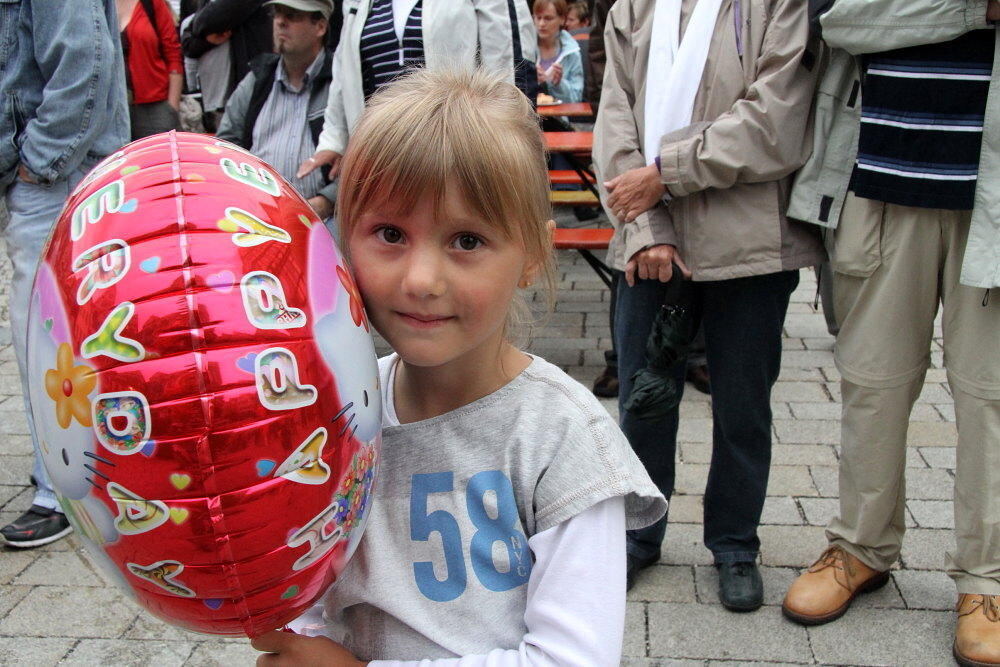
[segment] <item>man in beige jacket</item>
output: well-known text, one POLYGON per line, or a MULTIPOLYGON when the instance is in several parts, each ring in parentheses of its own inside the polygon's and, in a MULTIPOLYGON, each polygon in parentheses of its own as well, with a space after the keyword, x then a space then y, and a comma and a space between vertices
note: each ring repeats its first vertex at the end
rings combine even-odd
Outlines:
MULTIPOLYGON (((790 176, 809 156, 808 133, 818 54, 809 46, 807 12, 803 0, 720 0, 717 15, 694 21, 698 4, 714 0, 683 0, 679 18, 680 50, 708 45, 689 121, 660 137, 656 156, 644 149, 651 46, 657 54, 655 23, 657 0, 619 0, 610 12, 605 33, 607 56, 602 102, 595 129, 595 159, 604 188, 602 201, 616 228, 608 261, 625 275, 618 283, 615 341, 619 353, 621 426, 663 494, 672 494, 678 417, 676 408, 664 419, 641 420, 625 409, 635 373, 645 365, 645 345, 675 263, 693 282, 689 285, 704 326, 713 397, 713 456, 704 501, 705 545, 712 551, 720 578, 720 600, 729 609, 748 612, 761 606, 763 590, 756 562, 759 551, 757 529, 766 492, 771 448, 770 392, 780 369, 781 333, 790 295, 798 283, 798 269, 819 263, 825 256, 815 230, 785 218, 790 176)), ((666 522, 628 534, 629 584, 639 570, 658 561, 666 522)), ((683 364, 679 365, 677 378, 683 387, 683 364)))

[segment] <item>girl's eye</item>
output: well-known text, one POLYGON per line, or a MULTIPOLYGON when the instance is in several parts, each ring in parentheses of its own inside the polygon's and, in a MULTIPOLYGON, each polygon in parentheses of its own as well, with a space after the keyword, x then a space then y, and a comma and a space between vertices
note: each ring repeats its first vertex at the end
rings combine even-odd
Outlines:
POLYGON ((481 238, 473 234, 466 233, 458 235, 454 242, 455 247, 465 251, 470 251, 475 250, 484 244, 481 238))
POLYGON ((381 227, 375 233, 384 241, 391 244, 399 243, 402 239, 402 233, 397 229, 393 227, 381 227))

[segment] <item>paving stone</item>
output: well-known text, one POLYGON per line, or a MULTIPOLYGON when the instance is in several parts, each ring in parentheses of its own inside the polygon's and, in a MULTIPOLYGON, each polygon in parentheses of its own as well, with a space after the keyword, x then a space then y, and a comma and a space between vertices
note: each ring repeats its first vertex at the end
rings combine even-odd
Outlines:
POLYGON ((781 402, 772 403, 771 410, 772 408, 772 420, 789 420, 794 418, 789 408, 787 403, 781 402))
POLYGON ((254 664, 256 660, 261 654, 250 646, 249 640, 243 640, 239 642, 229 642, 214 640, 198 644, 185 663, 185 667, 230 667, 234 665, 247 665, 254 664))
MULTIPOLYGON (((928 468, 926 462, 920 454, 917 448, 907 448, 906 453, 906 468, 928 468)), ((908 470, 907 475, 914 474, 908 470)))
MULTIPOLYGON (((23 485, 27 484, 31 473, 32 465, 32 456, 18 456, 0 455, 0 484, 7 485, 23 485)), ((6 452, 5 446, 1 451, 6 452)))
POLYGON ((874 665, 940 666, 953 664, 951 649, 953 626, 952 614, 943 612, 906 610, 864 609, 853 609, 835 623, 812 627, 808 631, 813 652, 818 661, 837 664, 874 665))
POLYGON ((833 338, 828 335, 826 338, 803 338, 803 343, 806 349, 811 350, 820 350, 833 351, 835 342, 833 338))
POLYGON ((805 381, 822 382, 824 378, 820 370, 815 368, 804 368, 792 366, 782 366, 779 379, 785 381, 805 381))
MULTIPOLYGON (((764 605, 780 605, 788 588, 798 575, 796 570, 789 568, 759 567, 764 588, 764 605)), ((719 604, 718 593, 718 570, 713 566, 701 566, 695 568, 695 582, 698 601, 704 604, 719 604)))
POLYGON ((907 531, 904 539, 901 556, 903 563, 907 569, 925 570, 940 570, 944 564, 946 551, 955 549, 954 533, 950 530, 938 529, 914 529, 907 531))
POLYGON ((949 501, 929 500, 909 500, 906 505, 920 528, 954 528, 954 520, 953 503, 949 501))
POLYGON ((641 602, 626 602, 625 625, 623 644, 623 656, 629 656, 642 657, 646 656, 646 605, 641 602))
POLYGON ((839 466, 832 466, 814 465, 809 467, 811 477, 819 495, 823 497, 837 497, 839 492, 839 466))
POLYGON ((712 439, 712 421, 709 417, 704 419, 692 419, 680 420, 678 430, 677 442, 694 442, 711 443, 712 439))
POLYGON ((815 561, 827 544, 823 528, 818 526, 772 526, 764 525, 759 527, 758 532, 761 543, 761 560, 764 565, 784 567, 804 567, 815 561))
POLYGON ((172 642, 178 642, 199 643, 205 641, 205 635, 187 631, 168 624, 149 613, 140 613, 135 619, 133 623, 123 635, 123 639, 136 640, 160 640, 172 642))
POLYGON ((3 452, 11 455, 22 456, 33 456, 34 452, 30 435, 7 435, 3 437, 5 441, 3 448, 3 452))
POLYGON ((670 500, 669 509, 669 523, 701 523, 703 519, 703 496, 699 494, 680 494, 674 493, 670 500))
POLYGON ((908 608, 948 611, 953 611, 957 598, 956 588, 953 581, 944 571, 923 571, 902 569, 894 572, 893 578, 905 601, 908 608))
POLYGON ((691 566, 680 566, 656 565, 642 571, 634 587, 627 595, 628 601, 685 602, 695 602, 694 575, 691 566))
POLYGON ((954 486, 954 479, 949 471, 929 468, 911 469, 906 471, 907 479, 907 497, 924 500, 949 500, 953 498, 954 486))
POLYGON ((835 498, 810 498, 805 497, 796 499, 805 514, 807 524, 815 526, 821 526, 825 527, 839 512, 839 499, 835 498))
POLYGON ((698 391, 686 391, 684 398, 680 404, 679 415, 682 423, 691 419, 703 419, 710 420, 712 416, 710 401, 700 400, 702 399, 694 400, 690 395, 695 395, 702 396, 698 391))
POLYGON ((706 485, 709 468, 709 464, 678 463, 675 468, 675 491, 679 493, 688 494, 699 494, 703 493, 706 485))
POLYGON ((772 464, 785 465, 827 465, 834 466, 838 464, 835 448, 829 445, 790 444, 774 444, 772 448, 772 464))
POLYGON ((954 470, 957 466, 956 455, 956 448, 952 447, 921 447, 917 450, 930 467, 935 468, 954 470))
POLYGON ((704 667, 705 661, 685 660, 677 660, 657 658, 625 657, 621 663, 621 667, 704 667))
POLYGON ((62 657, 71 649, 75 640, 71 639, 41 638, 11 637, 0 637, 0 665, 19 665, 37 667, 42 667, 59 664, 62 657))
POLYGON ((712 556, 703 543, 703 526, 696 524, 668 524, 662 548, 661 564, 695 565, 712 564, 712 556))
POLYGON ((934 407, 946 422, 955 422, 956 420, 954 406, 951 402, 946 404, 934 404, 934 407))
POLYGON ((23 492, 24 488, 23 486, 18 486, 8 485, 4 486, 0 485, 0 508, 6 505, 13 499, 23 492))
POLYGON ((840 422, 832 420, 814 420, 798 419, 796 420, 774 420, 773 425, 779 442, 786 444, 840 444, 840 422))
POLYGON ((813 382, 786 382, 778 380, 775 384, 771 394, 772 400, 780 401, 821 402, 826 402, 830 399, 823 390, 821 385, 813 382))
POLYGON ((799 496, 806 495, 817 495, 817 491, 814 485, 807 466, 771 465, 768 486, 768 495, 774 495, 778 496, 789 495, 799 496))
POLYGON ((957 438, 956 424, 945 422, 930 423, 926 422, 912 422, 909 427, 907 438, 908 445, 920 447, 927 446, 955 446, 957 438))
MULTIPOLYGON (((8 411, 0 413, 0 434, 7 435, 26 435, 30 433, 25 415, 22 412, 8 411)), ((0 392, 2 392, 2 387, 5 378, 10 376, 0 376, 0 392)))
POLYGON ((782 356, 782 367, 806 367, 811 368, 832 367, 834 364, 832 353, 824 351, 783 351, 782 356))
POLYGON ((795 419, 812 420, 819 420, 838 421, 841 417, 841 407, 840 403, 828 402, 807 402, 791 401, 789 406, 795 419))
POLYGON ((802 339, 792 338, 782 338, 782 350, 784 351, 805 350, 805 345, 802 339))
POLYGON ((650 603, 648 613, 650 655, 678 658, 696 658, 746 660, 776 660, 810 662, 812 657, 805 629, 783 619, 775 608, 749 614, 734 614, 725 610, 718 604, 692 604, 650 603))
POLYGON ((155 665, 159 667, 182 666, 192 651, 195 644, 182 642, 111 640, 86 639, 79 642, 60 664, 85 666, 96 665, 134 666, 155 665))
POLYGON ((54 587, 35 587, 0 622, 0 635, 49 636, 57 633, 61 636, 81 638, 117 638, 130 626, 139 609, 115 589, 106 588, 54 587), (87 610, 87 614, 67 613, 59 615, 58 623, 54 623, 52 616, 55 610, 87 610))
POLYGON ((30 590, 30 587, 26 586, 5 585, 0 588, 0 619, 4 616, 18 603, 25 597, 30 590))
POLYGON ((804 523, 793 498, 783 495, 779 496, 766 496, 761 519, 761 524, 798 525, 804 523))
POLYGON ((37 559, 16 578, 12 583, 19 585, 104 587, 105 583, 75 551, 61 551, 40 554, 37 559))
POLYGON ((38 555, 31 551, 17 550, 5 547, 0 553, 0 585, 4 585, 9 583, 19 574, 31 564, 38 555))

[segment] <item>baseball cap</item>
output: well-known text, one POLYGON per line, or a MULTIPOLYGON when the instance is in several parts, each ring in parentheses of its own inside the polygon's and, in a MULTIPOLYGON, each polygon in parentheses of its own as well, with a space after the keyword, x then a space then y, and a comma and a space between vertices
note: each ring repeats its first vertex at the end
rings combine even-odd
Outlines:
POLYGON ((278 4, 286 6, 296 10, 308 12, 320 12, 328 20, 333 10, 333 4, 332 0, 269 0, 263 4, 264 6, 278 4))

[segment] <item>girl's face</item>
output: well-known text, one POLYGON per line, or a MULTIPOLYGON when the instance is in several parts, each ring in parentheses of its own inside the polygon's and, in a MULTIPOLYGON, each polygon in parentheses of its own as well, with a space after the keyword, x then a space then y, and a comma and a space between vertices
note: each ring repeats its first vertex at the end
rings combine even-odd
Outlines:
POLYGON ((556 35, 560 30, 563 19, 557 14, 553 5, 548 2, 539 2, 534 5, 533 16, 539 39, 549 39, 556 35))
POLYGON ((494 362, 505 344, 504 329, 510 305, 519 283, 533 279, 534 270, 520 241, 505 238, 502 232, 474 216, 453 187, 449 189, 439 218, 429 196, 412 209, 400 214, 378 206, 364 212, 347 238, 354 272, 368 312, 375 326, 405 363, 423 367, 438 367, 457 364, 471 372, 494 362))

